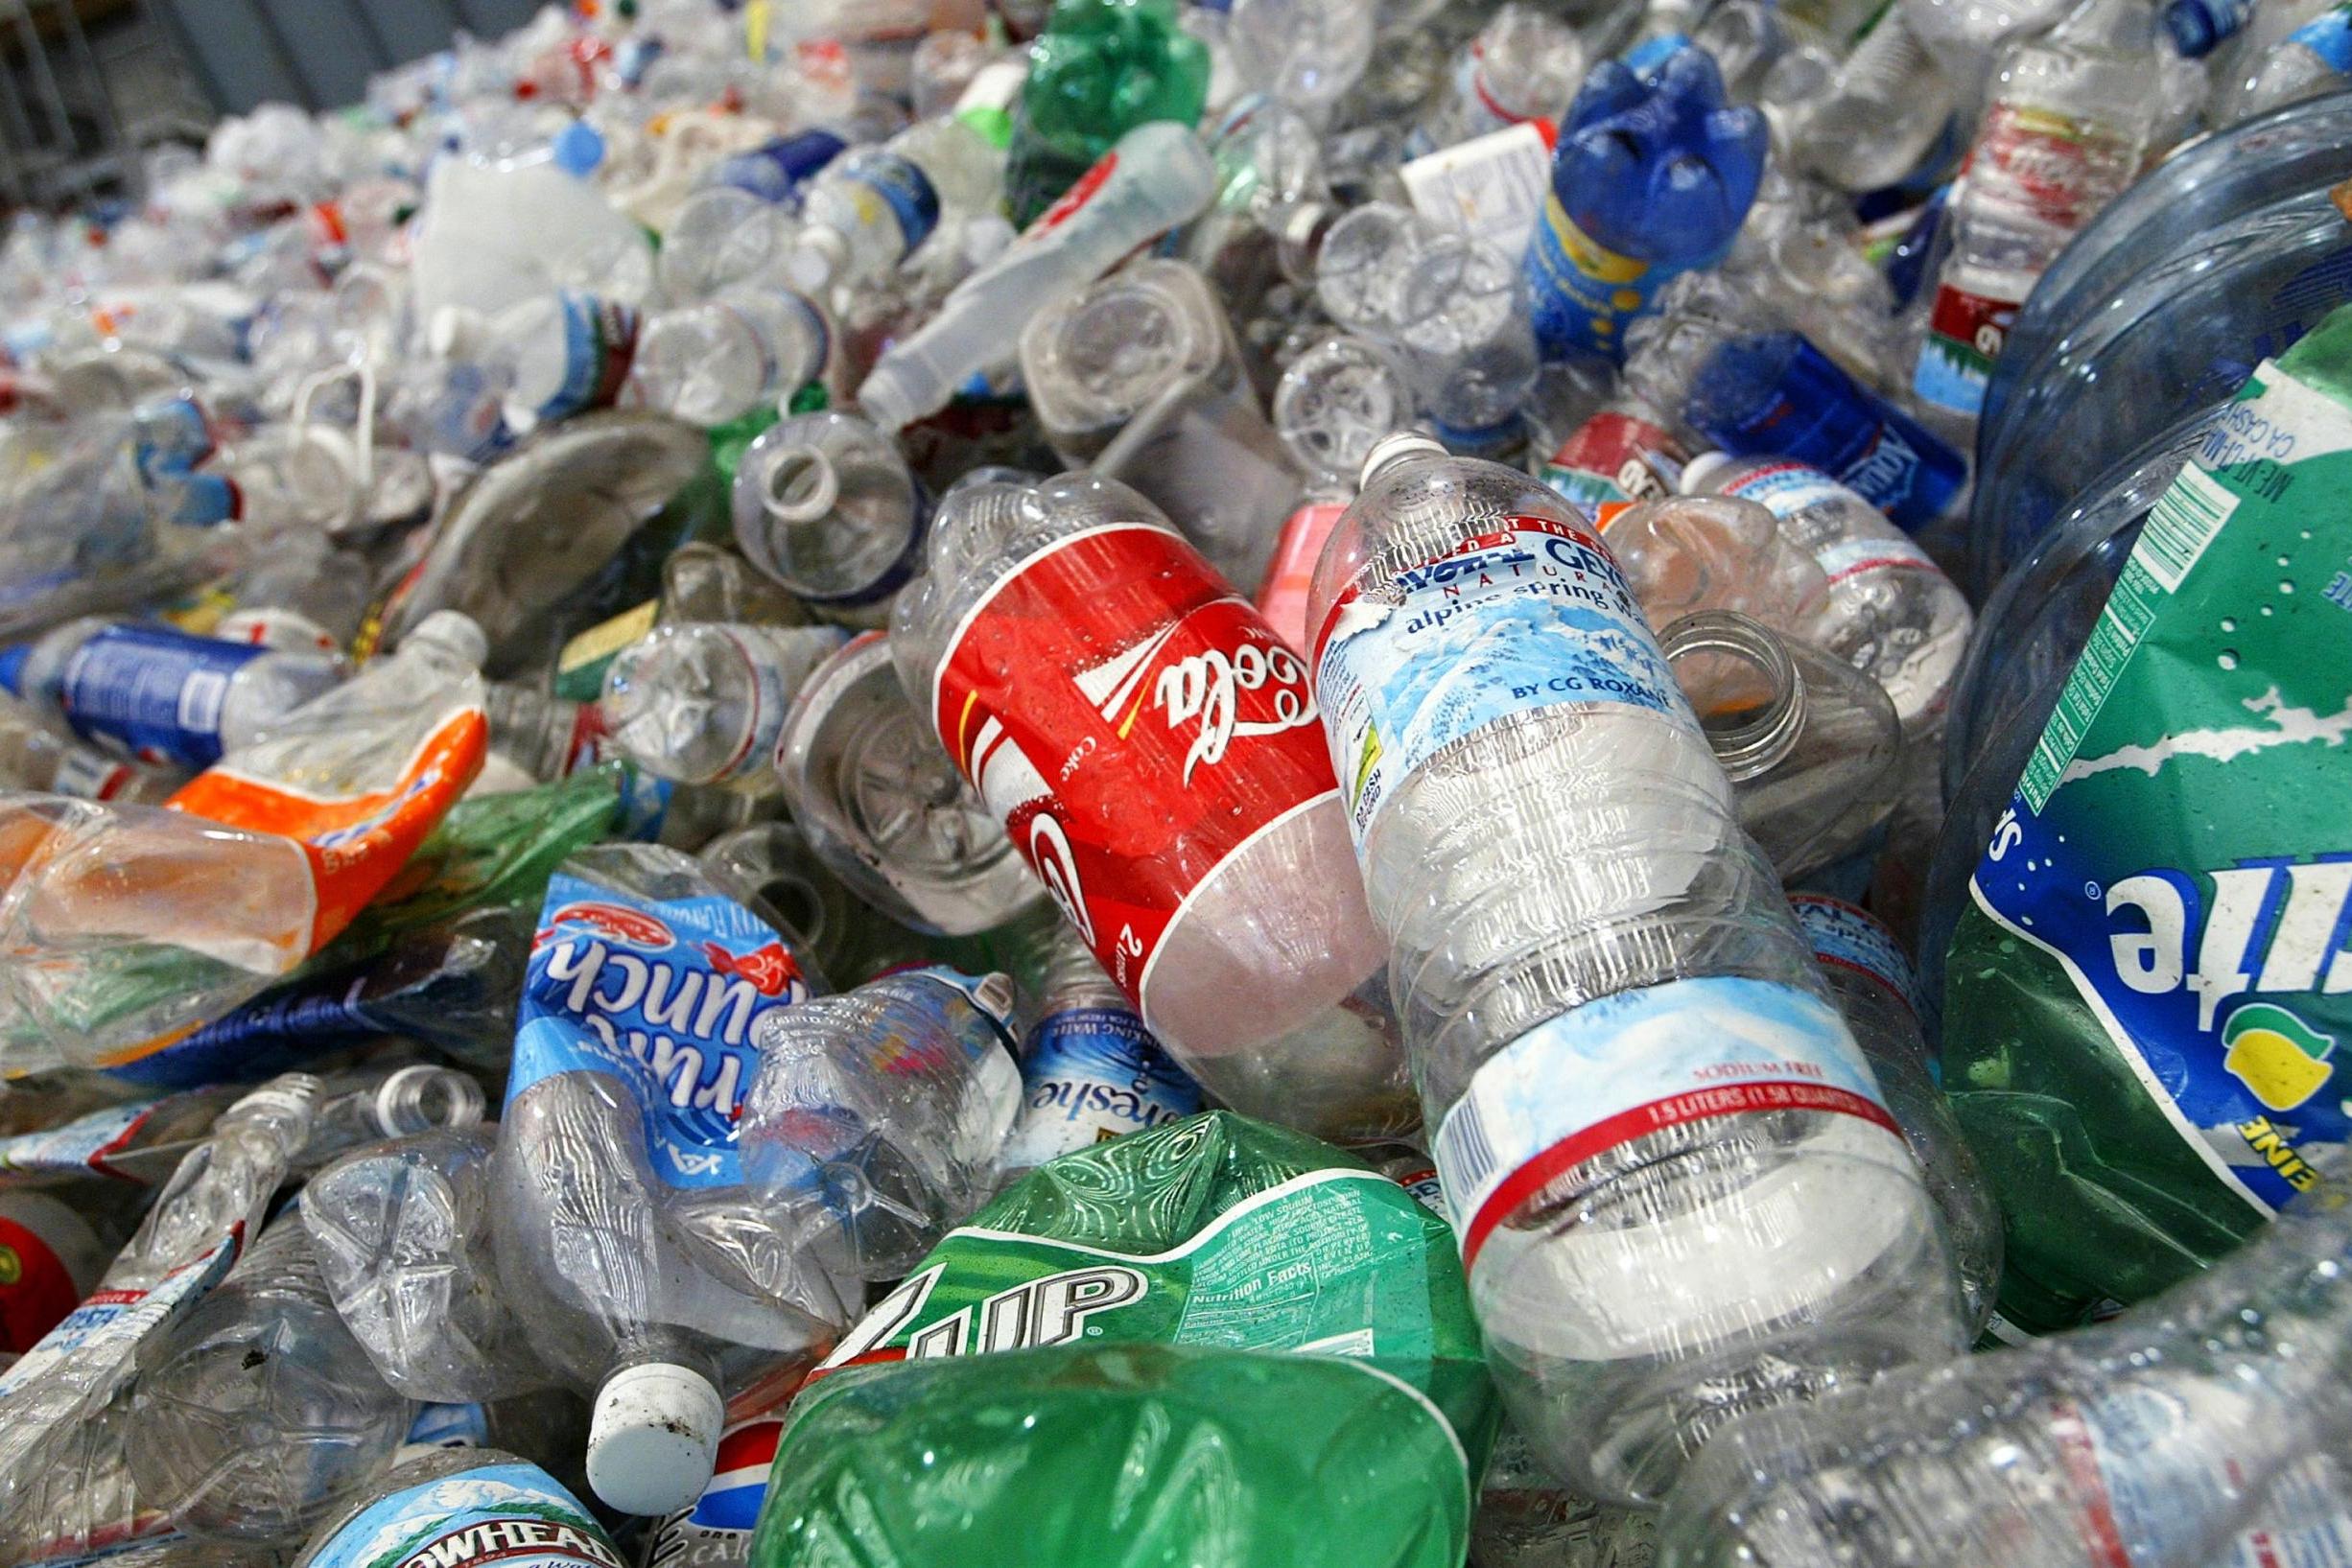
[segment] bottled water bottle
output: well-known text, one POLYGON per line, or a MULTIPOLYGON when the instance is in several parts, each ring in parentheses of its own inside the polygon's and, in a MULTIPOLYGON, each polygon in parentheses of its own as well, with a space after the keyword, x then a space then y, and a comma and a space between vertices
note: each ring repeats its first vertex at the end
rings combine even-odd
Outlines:
POLYGON ((1731 458, 1709 453, 1687 465, 1682 480, 1685 493, 1721 496, 1758 503, 1778 520, 1782 537, 1811 554, 1829 583, 1825 610, 1814 622, 1813 640, 1875 678, 1893 700, 1909 743, 1932 748, 1973 623, 1967 601, 1931 559, 1880 511, 1860 495, 1802 462, 1731 458))
POLYGON ((1664 1565, 1855 1568, 1895 1562, 1937 1568, 2008 1561, 2072 1568, 2129 1562, 2135 1568, 2203 1568, 2212 1563, 2338 1562, 2352 1526, 2340 1459, 2352 1423, 2343 1396, 2352 1322, 2352 1213, 2325 1186, 2289 1207, 2239 1253, 2103 1325, 1927 1369, 1911 1369, 1812 1409, 1777 1411, 1740 1423, 1693 1466, 1671 1502, 1661 1533, 1664 1565))
POLYGON ((600 704, 605 733, 613 749, 656 777, 687 784, 727 784, 757 790, 772 783, 769 765, 776 738, 793 695, 811 669, 847 638, 837 627, 761 627, 741 623, 673 622, 622 650, 606 672, 600 704))
POLYGON ((1938 1083, 1936 1065, 1922 1033, 1916 977, 1893 934, 1874 918, 1846 902, 1806 892, 1790 900, 1833 997, 1838 1001, 1918 1160, 1939 1210, 1960 1276, 1969 1330, 1981 1331, 1993 1311, 2002 1257, 2001 1216, 1991 1190, 1938 1083))
POLYGON ((1787 637, 1737 612, 1709 611, 1672 621, 1660 636, 1660 646, 1696 710, 1713 753, 1733 784, 1741 825, 1784 880, 1795 881, 1861 848, 1895 807, 1902 733, 1891 700, 1873 679, 1822 649, 1787 637))
POLYGON ((1768 864, 1735 822, 1731 790, 1611 559, 1578 515, 1523 473, 1447 456, 1429 438, 1399 433, 1374 449, 1361 494, 1327 548, 1312 597, 1317 688, 1371 904, 1391 937, 1390 972, 1480 1322, 1506 1403, 1546 1463, 1590 1497, 1652 1503, 1713 1430, 1738 1412, 1813 1394, 1961 1344, 1957 1290, 1917 1168, 1848 1031, 1830 1004, 1768 864))
POLYGON ((878 148, 854 150, 833 163, 810 186, 789 266, 795 284, 812 293, 829 288, 874 291, 904 262, 938 229, 954 240, 971 218, 994 211, 1002 194, 1004 153, 960 119, 952 115, 920 122, 878 148))
POLYGON ((999 1163, 1008 1182, 1062 1154, 1198 1112, 1204 1103, 1198 1087, 1172 1062, 1075 932, 1066 926, 1058 931, 1022 1052, 1023 1104, 999 1163))
POLYGON ((731 289, 774 287, 789 281, 789 263, 798 231, 794 204, 774 200, 733 184, 719 183, 695 191, 685 199, 665 234, 657 259, 657 274, 666 297, 681 303, 710 297, 731 289))
POLYGON ((1704 611, 1736 612, 1798 639, 1815 638, 1829 602, 1829 581, 1812 554, 1796 543, 1770 511, 1753 502, 1729 498, 1670 496, 1627 507, 1600 508, 1611 513, 1601 525, 1604 539, 1649 623, 1659 628, 1704 611))
POLYGON ((1380 943, 1350 866, 1340 807, 1300 660, 1144 500, 1121 485, 1081 473, 1034 486, 974 485, 944 502, 928 546, 929 571, 901 597, 888 640, 907 692, 1060 906, 1158 1036, 1207 1088, 1244 1112, 1324 1131, 1391 1131, 1400 1107, 1401 1065, 1380 1030, 1342 1006, 1379 967, 1380 943))
POLYGON ((406 1551, 405 1562, 520 1561, 550 1568, 610 1568, 623 1560, 603 1529, 576 1499, 541 1467, 496 1447, 429 1448, 388 1471, 318 1530, 294 1561, 294 1568, 372 1568, 388 1552, 406 1551))
POLYGON ((1043 904, 1044 894, 985 806, 971 790, 923 717, 906 698, 885 638, 870 633, 845 645, 811 673, 790 710, 775 746, 775 768, 792 816, 817 855, 871 905, 915 930, 953 936, 969 935, 1001 926, 1043 904))
POLYGON ((1558 116, 1585 77, 1588 62, 1585 48, 1574 30, 1550 14, 1515 2, 1501 7, 1456 57, 1449 87, 1424 129, 1431 147, 1446 147, 1535 119, 1558 116))
POLYGON ((731 490, 735 538, 746 558, 817 615, 852 625, 876 626, 887 619, 891 598, 914 572, 931 504, 895 439, 855 413, 827 410, 785 418, 761 435, 743 454, 731 490))
POLYGON ((219 1285, 143 1360, 125 1453, 143 1501, 162 1508, 183 1528, 203 1534, 276 1543, 302 1539, 335 1505, 387 1463, 410 1426, 411 1399, 388 1387, 335 1308, 298 1211, 277 1217, 219 1285))
POLYGON ((788 290, 733 290, 694 304, 655 314, 643 328, 634 353, 629 385, 645 405, 704 429, 726 424, 764 405, 783 400, 820 374, 830 351, 831 331, 813 304, 788 290))
POLYGON ((117 623, 94 618, 70 622, 32 643, 0 651, 0 686, 61 719, 84 738, 141 761, 201 769, 248 742, 262 727, 343 681, 348 666, 332 653, 278 650, 142 624, 117 623))
POLYGON ((1763 85, 1764 99, 1797 168, 1845 191, 1869 192, 1898 182, 1920 163, 1946 129, 1955 106, 1954 89, 1897 5, 1888 9, 1867 35, 1843 60, 1818 47, 1793 49, 1774 65, 1763 85))
MULTIPOLYGON (((634 307, 573 290, 532 298, 511 308, 485 328, 469 358, 479 357, 493 384, 503 388, 502 411, 506 425, 518 433, 613 403, 624 381, 637 339, 641 316, 634 307)), ((446 358, 453 343, 436 345, 446 358)))
POLYGON ((789 1211, 815 1209, 826 1223, 815 1242, 821 1256, 843 1277, 889 1281, 910 1271, 948 1229, 977 1209, 993 1190, 996 1160, 1018 1110, 1022 1082, 1011 1053, 1012 981, 999 972, 978 979, 929 967, 884 976, 846 993, 769 1013, 753 1032, 761 1059, 745 1103, 741 1135, 745 1175, 768 1205, 789 1211))
POLYGON ((1413 420, 1414 401, 1402 365, 1386 348, 1367 338, 1342 333, 1324 337, 1286 368, 1272 400, 1276 431, 1310 478, 1280 533, 1254 601, 1270 625, 1296 650, 1308 644, 1307 597, 1315 565, 1333 527, 1355 492, 1354 478, 1375 440, 1413 420))

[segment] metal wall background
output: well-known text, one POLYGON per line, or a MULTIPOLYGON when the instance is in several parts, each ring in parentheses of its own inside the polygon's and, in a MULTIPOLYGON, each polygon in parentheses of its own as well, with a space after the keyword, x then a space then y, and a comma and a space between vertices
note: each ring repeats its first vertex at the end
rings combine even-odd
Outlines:
POLYGON ((290 102, 317 111, 359 102, 371 74, 441 49, 459 30, 488 38, 521 26, 539 7, 538 0, 147 0, 148 10, 168 32, 215 107, 223 114, 244 112, 266 101, 290 102))

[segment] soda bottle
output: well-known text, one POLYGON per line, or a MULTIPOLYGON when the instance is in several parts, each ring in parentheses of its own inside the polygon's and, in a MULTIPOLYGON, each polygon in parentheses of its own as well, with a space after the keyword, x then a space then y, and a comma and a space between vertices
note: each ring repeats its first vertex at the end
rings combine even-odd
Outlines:
POLYGON ((143 1502, 162 1508, 180 1527, 201 1534, 283 1544, 304 1537, 334 1506, 382 1469, 410 1428, 412 1400, 388 1387, 339 1314, 321 1275, 298 1209, 280 1213, 217 1287, 143 1356, 124 1452, 143 1502))
POLYGON ((907 692, 1059 905, 1159 1037, 1208 1090, 1254 1113, 1327 1130, 1393 1120, 1401 1083, 1393 1045, 1341 1005, 1379 968, 1380 945, 1348 854, 1331 766, 1318 742, 1304 665, 1147 502, 1123 486, 1081 472, 1030 486, 976 485, 945 501, 927 548, 929 570, 900 599, 888 641, 907 692))
POLYGON ((1587 78, 1562 121, 1541 223, 1524 260, 1536 339, 1546 360, 1591 353, 1622 358, 1627 321, 1647 308, 1652 294, 1673 273, 1709 264, 1727 249, 1740 227, 1761 178, 1768 137, 1762 115, 1752 107, 1728 107, 1718 66, 1704 50, 1677 47, 1652 74, 1640 75, 1619 60, 1604 59, 1587 78))
MULTIPOLYGON (((1537 476, 1586 515, 1596 518, 1604 504, 1613 502, 1642 503, 1670 496, 1689 455, 1668 428, 1668 418, 1630 392, 1619 392, 1573 427, 1536 469, 1537 476)), ((1663 624, 1663 620, 1652 612, 1654 622, 1663 624)))
POLYGON ((1167 120, 1190 127, 1202 114, 1209 79, 1209 58, 1203 45, 1181 28, 1174 0, 1055 0, 1046 30, 1030 47, 1030 69, 1014 118, 1005 176, 1007 201, 1015 222, 1024 228, 1037 220, 1122 136, 1141 125, 1167 120))
POLYGON ((885 638, 878 633, 859 636, 812 671, 788 714, 775 745, 775 769, 792 815, 817 856, 874 908, 913 930, 959 937, 1000 927, 1044 903, 1043 891, 1023 865, 992 814, 962 779, 932 730, 905 695, 885 638))
POLYGON ((169 628, 91 618, 67 623, 33 642, 0 651, 0 686, 63 720, 81 737, 143 762, 201 769, 246 744, 261 728, 346 679, 349 667, 337 654, 284 650, 191 635, 169 628))
POLYGON ((858 414, 831 410, 787 417, 765 431, 743 452, 730 492, 735 540, 746 559, 823 619, 861 627, 886 620, 892 597, 915 570, 931 502, 893 437, 858 414))
POLYGON ((689 784, 726 784, 757 791, 773 785, 769 761, 791 698, 811 669, 847 638, 834 627, 775 627, 732 623, 671 622, 623 650, 607 670, 600 703, 604 734, 613 750, 656 777, 689 784))
POLYGON ((1360 494, 1327 548, 1312 595, 1317 689, 1372 907, 1391 936, 1390 971, 1472 1295, 1505 1401, 1545 1463, 1589 1497, 1655 1502, 1688 1456, 1729 1416, 1961 1346, 1956 1282, 1916 1165, 1846 1026, 1831 1005, 1769 865, 1736 822, 1731 789, 1613 561, 1579 516, 1524 473, 1447 455, 1428 437, 1401 433, 1375 447, 1360 494))

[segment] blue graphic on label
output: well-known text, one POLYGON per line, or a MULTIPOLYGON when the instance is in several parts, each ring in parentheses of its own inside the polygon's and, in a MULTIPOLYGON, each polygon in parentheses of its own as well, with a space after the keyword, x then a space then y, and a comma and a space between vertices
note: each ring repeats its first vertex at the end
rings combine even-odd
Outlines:
POLYGON ((2337 6, 2291 33, 2286 41, 2301 45, 2337 74, 2352 73, 2352 7, 2337 6))
POLYGON ((1785 983, 1718 976, 1679 980, 1602 997, 1556 1017, 1520 1036, 1478 1066, 1460 1100, 1446 1112, 1433 1150, 1441 1185, 1469 1259, 1508 1210, 1547 1180, 1600 1154, 1670 1126, 1724 1114, 1805 1109, 1865 1117, 1898 1137, 1866 1061, 1837 1011, 1822 997, 1785 983))
POLYGON ((1122 1008, 1079 1007, 1061 1010, 1043 1018, 1030 1035, 1023 1066, 1024 1106, 1003 1154, 1006 1168, 1023 1169, 1082 1147, 1198 1112, 1203 1104, 1199 1087, 1169 1059, 1137 1015, 1122 1008))
POLYGON ((899 225, 906 252, 912 252, 937 226, 941 211, 940 196, 928 175, 912 161, 887 152, 876 152, 858 158, 843 176, 862 186, 885 205, 899 225))
POLYGON ((306 1559, 310 1568, 466 1568, 495 1562, 503 1568, 621 1568, 623 1561, 582 1504, 536 1465, 517 1462, 483 1465, 396 1490, 354 1515, 306 1559))
POLYGON ((704 1187, 741 1183, 736 1122, 759 1057, 750 1041, 758 1018, 811 995, 798 960, 773 929, 738 902, 717 896, 657 901, 559 872, 551 881, 527 972, 506 1103, 541 1080, 572 1070, 609 1073, 623 1081, 644 1110, 648 1158, 658 1178, 673 1187, 704 1187))
POLYGON ((560 296, 563 347, 562 379, 556 389, 531 412, 541 421, 555 421, 606 401, 618 387, 620 374, 634 347, 637 314, 625 305, 567 290, 560 296))
POLYGON ((104 1158, 132 1135, 157 1101, 146 1100, 105 1108, 59 1126, 0 1139, 0 1171, 24 1174, 63 1175, 115 1174, 106 1168, 104 1158))
POLYGON ((81 645, 65 664, 59 698, 70 726, 86 738, 115 747, 144 761, 202 768, 219 761, 223 751, 219 724, 229 683, 243 667, 270 650, 147 626, 113 626, 101 631, 81 645))
POLYGON ((1379 602, 1349 589, 1325 625, 1316 659, 1315 696, 1325 711, 1334 765, 1359 852, 1381 804, 1399 784, 1437 753, 1494 723, 1540 708, 1606 702, 1640 706, 1696 729, 1696 721, 1615 562, 1586 525, 1515 515, 1493 520, 1493 527, 1463 542, 1454 552, 1399 573, 1395 602, 1379 602))
POLYGON ((1613 252, 1586 236, 1570 219, 1556 193, 1548 193, 1524 261, 1533 329, 1546 361, 1581 354, 1623 357, 1624 326, 1650 308, 1657 292, 1678 272, 1613 252))
POLYGON ((489 1437, 486 1410, 480 1403, 427 1403, 420 1405, 404 1442, 406 1446, 446 1448, 488 1446, 489 1437))
POLYGON ((1789 901, 1818 960, 1826 965, 1837 965, 1866 974, 1891 991, 1917 1017, 1920 1011, 1916 976, 1890 931, 1868 913, 1845 901, 1816 894, 1793 894, 1789 901))
POLYGON ((225 1275, 242 1250, 243 1222, 148 1291, 101 1289, 61 1321, 30 1350, 0 1373, 0 1405, 68 1360, 94 1373, 93 1386, 103 1386, 107 1368, 121 1375, 142 1344, 176 1320, 225 1275))

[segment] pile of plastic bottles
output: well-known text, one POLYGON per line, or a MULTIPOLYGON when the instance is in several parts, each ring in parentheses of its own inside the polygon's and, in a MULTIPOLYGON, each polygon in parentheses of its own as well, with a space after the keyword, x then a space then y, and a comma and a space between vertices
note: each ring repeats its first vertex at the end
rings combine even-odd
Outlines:
POLYGON ((391 73, 332 116, 268 106, 151 164, 139 204, 15 219, 0 250, 0 1562, 156 1568, 809 1568, 1157 1563, 1207 1568, 2352 1567, 2352 8, 2308 0, 585 0, 391 73))

